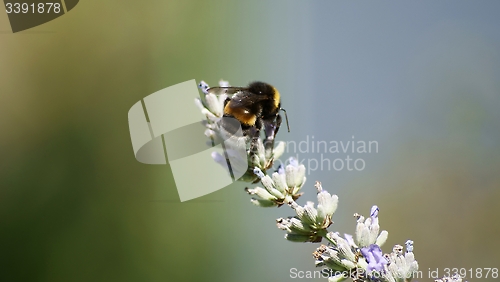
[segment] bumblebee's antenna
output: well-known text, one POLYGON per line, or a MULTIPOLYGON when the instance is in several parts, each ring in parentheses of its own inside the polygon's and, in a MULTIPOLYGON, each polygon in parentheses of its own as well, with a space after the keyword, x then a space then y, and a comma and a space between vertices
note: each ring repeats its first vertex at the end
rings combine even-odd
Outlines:
POLYGON ((279 109, 282 110, 285 114, 285 116, 287 124, 288 132, 290 132, 289 124, 286 110, 282 108, 279 109))

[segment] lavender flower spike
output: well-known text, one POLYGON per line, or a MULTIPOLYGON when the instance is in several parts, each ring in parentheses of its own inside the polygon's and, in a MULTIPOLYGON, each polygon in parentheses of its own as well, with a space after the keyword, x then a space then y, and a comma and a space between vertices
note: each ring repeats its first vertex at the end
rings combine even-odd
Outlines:
POLYGON ((375 205, 371 208, 370 217, 365 220, 363 216, 356 214, 355 215, 357 218, 357 223, 355 235, 354 240, 355 244, 360 247, 367 247, 373 244, 380 246, 384 244, 388 236, 388 232, 384 230, 380 232, 379 220, 378 218, 379 208, 375 205))

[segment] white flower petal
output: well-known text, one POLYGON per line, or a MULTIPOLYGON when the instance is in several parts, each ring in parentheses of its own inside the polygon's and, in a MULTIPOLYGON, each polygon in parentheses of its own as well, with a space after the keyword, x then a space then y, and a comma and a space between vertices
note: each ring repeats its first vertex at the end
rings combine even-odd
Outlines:
POLYGON ((388 237, 388 231, 384 230, 379 234, 379 235, 376 240, 375 244, 376 244, 381 247, 382 246, 384 245, 388 237))
POLYGON ((259 199, 251 199, 251 203, 257 206, 262 207, 273 207, 277 205, 274 201, 265 200, 259 199))
POLYGON ((246 189, 249 194, 258 196, 260 198, 263 200, 266 200, 271 201, 276 200, 276 197, 275 197, 265 189, 261 187, 256 187, 252 189, 246 189))
POLYGON ((276 189, 283 193, 285 192, 288 187, 287 188, 286 183, 285 176, 275 172, 275 173, 272 174, 272 179, 275 184, 276 189))

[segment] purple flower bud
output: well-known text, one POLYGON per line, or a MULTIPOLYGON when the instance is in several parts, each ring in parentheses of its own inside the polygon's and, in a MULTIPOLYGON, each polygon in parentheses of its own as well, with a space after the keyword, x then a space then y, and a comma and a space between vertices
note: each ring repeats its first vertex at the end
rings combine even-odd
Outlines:
POLYGON ((295 167, 298 167, 299 165, 299 164, 298 160, 292 157, 290 157, 289 160, 289 164, 295 167))
POLYGON ((284 164, 280 164, 276 171, 278 174, 285 174, 285 169, 283 165, 284 164))
POLYGON ((369 246, 361 249, 361 252, 368 262, 368 267, 366 271, 371 272, 375 270, 380 272, 384 270, 384 266, 387 265, 388 261, 384 258, 382 251, 379 246, 375 244, 372 244, 369 246))

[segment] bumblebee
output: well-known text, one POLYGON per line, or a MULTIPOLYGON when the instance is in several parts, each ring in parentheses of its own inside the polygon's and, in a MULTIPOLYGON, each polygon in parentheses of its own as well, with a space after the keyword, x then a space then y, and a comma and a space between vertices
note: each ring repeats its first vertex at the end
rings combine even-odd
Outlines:
POLYGON ((217 95, 226 94, 233 96, 225 100, 224 107, 224 117, 232 117, 239 121, 244 135, 257 139, 260 135, 260 131, 264 128, 271 127, 273 132, 273 140, 280 127, 282 119, 279 113, 280 110, 284 111, 287 124, 288 132, 290 132, 287 115, 285 110, 281 108, 280 95, 276 88, 269 84, 259 81, 250 83, 247 87, 214 87, 207 89, 207 92, 217 95))

